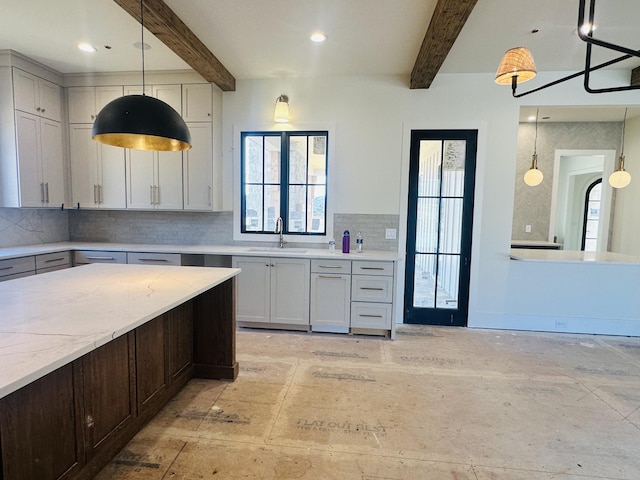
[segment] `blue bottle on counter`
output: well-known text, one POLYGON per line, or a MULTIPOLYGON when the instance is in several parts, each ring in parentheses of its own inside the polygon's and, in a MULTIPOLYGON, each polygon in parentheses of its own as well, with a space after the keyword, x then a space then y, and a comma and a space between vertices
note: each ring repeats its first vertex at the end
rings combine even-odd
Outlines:
POLYGON ((349 253, 350 251, 350 234, 348 230, 345 230, 343 234, 342 245, 342 253, 349 253))

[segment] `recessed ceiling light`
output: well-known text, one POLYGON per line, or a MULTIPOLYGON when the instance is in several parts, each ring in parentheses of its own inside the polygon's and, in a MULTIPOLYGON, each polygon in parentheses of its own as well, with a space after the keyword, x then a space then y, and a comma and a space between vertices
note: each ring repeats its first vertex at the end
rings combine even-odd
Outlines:
POLYGON ((321 32, 314 32, 310 37, 311 41, 318 43, 324 42, 327 38, 327 35, 321 32))
POLYGON ((145 43, 140 42, 136 42, 132 45, 137 49, 142 50, 142 49, 147 50, 151 49, 151 46, 145 42, 145 43))
POLYGON ((78 43, 78 48, 83 51, 86 52, 92 53, 97 51, 97 48, 87 43, 80 43, 79 45, 78 43))

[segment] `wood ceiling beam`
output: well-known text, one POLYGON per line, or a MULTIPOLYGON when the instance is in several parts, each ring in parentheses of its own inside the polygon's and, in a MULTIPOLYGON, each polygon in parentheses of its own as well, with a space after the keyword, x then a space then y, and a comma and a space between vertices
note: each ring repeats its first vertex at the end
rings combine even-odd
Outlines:
MULTIPOLYGON (((144 16, 144 27, 154 35, 182 59, 206 80, 216 84, 222 91, 235 91, 235 79, 227 69, 174 12, 161 0, 143 0, 144 16)), ((140 0, 113 0, 140 23, 141 21, 140 0)))
POLYGON ((428 89, 442 65, 478 0, 438 0, 438 1, 412 71, 410 79, 410 89, 428 89))

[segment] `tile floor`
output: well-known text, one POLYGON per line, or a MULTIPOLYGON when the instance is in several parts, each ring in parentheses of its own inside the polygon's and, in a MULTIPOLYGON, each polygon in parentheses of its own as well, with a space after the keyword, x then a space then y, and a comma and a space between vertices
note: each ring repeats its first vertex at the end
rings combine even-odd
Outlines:
POLYGON ((294 333, 240 329, 236 345, 241 372, 236 382, 193 380, 103 470, 96 479, 201 479, 480 480, 638 480, 640 476, 640 338, 613 337, 412 326, 402 326, 395 341, 372 337, 294 333))

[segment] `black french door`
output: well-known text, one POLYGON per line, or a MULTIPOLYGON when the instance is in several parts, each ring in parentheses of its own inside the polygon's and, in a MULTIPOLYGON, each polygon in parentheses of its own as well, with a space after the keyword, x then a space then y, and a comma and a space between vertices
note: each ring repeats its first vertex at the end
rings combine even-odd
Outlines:
POLYGON ((404 322, 417 324, 467 326, 473 210, 477 140, 477 130, 415 130, 411 134, 407 238, 406 253, 404 322))

